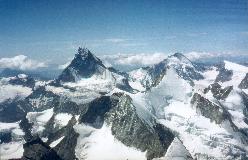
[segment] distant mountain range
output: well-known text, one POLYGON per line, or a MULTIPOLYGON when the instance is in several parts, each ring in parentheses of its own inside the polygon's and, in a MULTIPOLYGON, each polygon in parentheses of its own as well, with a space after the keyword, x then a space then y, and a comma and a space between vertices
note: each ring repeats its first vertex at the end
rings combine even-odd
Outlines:
POLYGON ((120 71, 112 67, 105 66, 102 61, 86 48, 79 48, 74 58, 68 66, 53 79, 32 73, 9 70, 2 71, 0 82, 0 159, 35 159, 46 160, 50 159, 65 160, 77 159, 98 160, 117 160, 121 159, 138 160, 146 159, 151 160, 177 160, 181 159, 190 160, 206 160, 210 159, 223 160, 248 160, 248 66, 226 61, 216 64, 194 63, 181 53, 176 53, 154 65, 140 68, 127 72, 120 71))

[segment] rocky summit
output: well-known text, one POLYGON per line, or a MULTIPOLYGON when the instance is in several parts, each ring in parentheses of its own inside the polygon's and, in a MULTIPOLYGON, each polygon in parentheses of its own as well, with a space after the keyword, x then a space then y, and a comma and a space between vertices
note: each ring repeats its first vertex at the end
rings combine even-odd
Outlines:
POLYGON ((34 78, 29 75, 16 73, 16 75, 3 76, 0 80, 0 159, 67 160, 77 159, 82 160, 118 160, 122 159, 137 160, 233 160, 248 160, 248 67, 228 61, 224 61, 216 65, 196 64, 180 53, 176 53, 156 64, 136 69, 126 73, 113 68, 106 67, 102 61, 86 48, 80 47, 71 62, 56 79, 47 81, 34 78))

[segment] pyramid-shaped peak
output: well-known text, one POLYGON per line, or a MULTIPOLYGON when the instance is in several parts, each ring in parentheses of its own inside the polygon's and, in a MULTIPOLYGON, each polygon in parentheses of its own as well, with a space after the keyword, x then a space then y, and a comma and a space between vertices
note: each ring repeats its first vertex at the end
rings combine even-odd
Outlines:
POLYGON ((100 61, 100 59, 99 59, 88 49, 84 47, 85 48, 79 47, 78 50, 77 54, 75 54, 75 58, 73 59, 77 58, 76 59, 84 60, 88 60, 93 61, 91 60, 96 61, 100 61))
POLYGON ((87 54, 90 52, 87 48, 84 47, 84 48, 79 47, 78 50, 78 54, 82 55, 87 54))

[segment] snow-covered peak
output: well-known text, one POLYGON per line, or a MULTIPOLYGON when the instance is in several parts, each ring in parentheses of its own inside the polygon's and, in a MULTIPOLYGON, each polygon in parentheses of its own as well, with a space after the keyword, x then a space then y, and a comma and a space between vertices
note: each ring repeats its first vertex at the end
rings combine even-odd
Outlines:
POLYGON ((173 65, 177 64, 179 65, 183 65, 193 67, 193 64, 192 63, 187 57, 180 53, 176 53, 174 54, 170 56, 169 56, 167 60, 169 65, 173 64, 173 65))
POLYGON ((224 62, 225 66, 226 69, 236 71, 243 72, 247 72, 248 74, 248 67, 235 63, 228 61, 225 60, 224 62))

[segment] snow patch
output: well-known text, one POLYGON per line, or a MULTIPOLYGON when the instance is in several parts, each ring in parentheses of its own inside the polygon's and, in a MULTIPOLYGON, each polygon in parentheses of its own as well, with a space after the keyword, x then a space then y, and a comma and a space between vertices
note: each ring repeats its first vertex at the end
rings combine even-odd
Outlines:
POLYGON ((105 160, 113 160, 120 159, 127 160, 125 159, 132 160, 144 160, 146 159, 145 152, 142 152, 134 148, 128 147, 123 144, 114 138, 114 137, 111 132, 111 130, 105 123, 101 129, 96 129, 89 126, 86 126, 82 124, 77 124, 79 125, 74 126, 74 130, 81 135, 78 138, 76 149, 75 148, 77 158, 81 159, 94 160, 98 159, 105 160))

